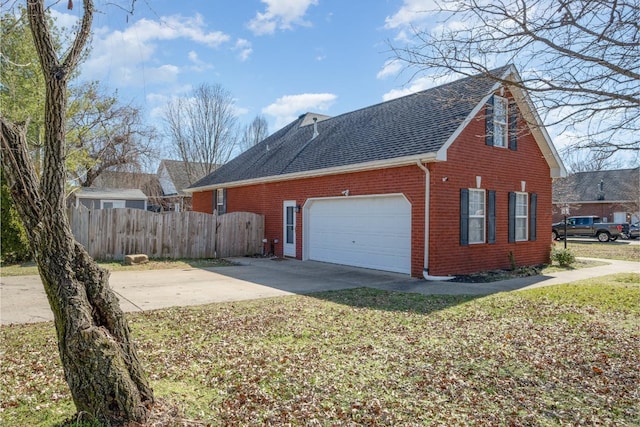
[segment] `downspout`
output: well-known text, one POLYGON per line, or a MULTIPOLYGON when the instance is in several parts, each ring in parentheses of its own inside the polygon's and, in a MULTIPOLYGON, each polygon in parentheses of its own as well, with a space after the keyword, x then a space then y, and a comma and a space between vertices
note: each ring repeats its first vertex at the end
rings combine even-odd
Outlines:
POLYGON ((419 168, 425 172, 425 207, 424 230, 424 249, 423 272, 423 278, 430 281, 444 281, 453 279, 453 276, 433 276, 429 275, 429 242, 430 220, 430 172, 419 160, 415 162, 419 168))

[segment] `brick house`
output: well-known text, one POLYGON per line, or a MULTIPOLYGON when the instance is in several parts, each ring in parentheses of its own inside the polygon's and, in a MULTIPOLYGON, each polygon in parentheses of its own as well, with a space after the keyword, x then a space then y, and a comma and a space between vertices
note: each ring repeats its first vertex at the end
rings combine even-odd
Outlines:
MULTIPOLYGON (((424 91, 333 117, 307 113, 191 186, 194 210, 208 212, 249 211, 265 215, 265 237, 274 244, 276 255, 398 272, 428 278, 509 267, 512 259, 519 265, 533 265, 548 262, 550 249, 551 201, 552 179, 565 175, 564 166, 525 93, 513 85, 503 85, 484 75, 463 79, 424 91)), ((514 67, 506 66, 492 72, 504 81, 517 81, 519 77, 514 67)))
POLYGON ((632 223, 640 220, 640 166, 636 168, 579 172, 554 181, 553 186, 553 222, 563 221, 562 208, 567 206, 571 216, 598 216, 604 221, 620 223, 632 223))

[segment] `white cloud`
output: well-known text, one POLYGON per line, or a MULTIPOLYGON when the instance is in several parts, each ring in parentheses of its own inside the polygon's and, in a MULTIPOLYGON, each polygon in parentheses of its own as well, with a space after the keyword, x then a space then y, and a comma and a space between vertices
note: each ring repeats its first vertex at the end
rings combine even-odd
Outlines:
POLYGON ((172 81, 176 81, 180 71, 179 67, 170 64, 167 64, 157 67, 147 70, 146 79, 147 83, 158 83, 172 81))
POLYGON ((385 18, 385 28, 389 29, 393 29, 415 25, 423 21, 433 14, 438 8, 436 0, 404 0, 404 3, 400 9, 392 16, 385 18))
POLYGON ((425 76, 414 79, 409 86, 401 89, 393 89, 383 95, 383 101, 386 101, 397 98, 428 89, 453 81, 457 78, 454 74, 449 74, 441 77, 425 76))
POLYGON ((75 25, 79 23, 79 17, 74 15, 69 14, 64 12, 61 12, 55 9, 50 9, 51 16, 54 21, 56 26, 61 29, 63 28, 70 29, 74 27, 75 25))
POLYGON ((379 79, 383 79, 390 76, 394 76, 398 74, 402 69, 402 63, 395 59, 387 60, 384 64, 382 69, 378 72, 376 77, 379 79))
POLYGON ((244 61, 248 60, 250 56, 253 52, 252 44, 248 40, 244 39, 238 39, 235 44, 234 49, 235 51, 239 51, 238 56, 240 60, 244 62, 244 61))
POLYGON ((277 30, 285 30, 292 29, 294 25, 307 26, 311 25, 310 22, 304 20, 303 18, 310 6, 318 4, 318 0, 260 0, 267 5, 264 13, 258 12, 254 18, 247 24, 248 28, 256 35, 272 34, 277 30))
POLYGON ((200 72, 213 68, 213 65, 205 62, 201 60, 197 52, 193 51, 189 51, 187 55, 188 59, 192 64, 189 70, 200 72))
MULTIPOLYGON (((177 41, 184 40, 203 45, 210 48, 215 48, 230 40, 230 36, 218 31, 207 31, 202 16, 197 14, 192 17, 174 16, 164 17, 157 20, 141 19, 129 26, 124 30, 113 31, 107 27, 98 28, 94 33, 91 57, 83 66, 83 73, 95 79, 107 75, 109 80, 116 81, 120 87, 130 85, 145 84, 151 82, 173 82, 180 71, 178 67, 170 64, 158 65, 153 62, 158 50, 158 43, 166 41, 177 41)), ((190 61, 196 63, 197 55, 193 51, 188 54, 190 61)), ((201 63, 197 64, 201 69, 208 68, 201 63)))
POLYGON ((331 107, 337 98, 337 95, 329 93, 306 93, 295 95, 286 95, 278 99, 273 103, 262 109, 262 113, 275 117, 275 128, 279 129, 297 118, 302 113, 313 111, 326 111, 331 107))

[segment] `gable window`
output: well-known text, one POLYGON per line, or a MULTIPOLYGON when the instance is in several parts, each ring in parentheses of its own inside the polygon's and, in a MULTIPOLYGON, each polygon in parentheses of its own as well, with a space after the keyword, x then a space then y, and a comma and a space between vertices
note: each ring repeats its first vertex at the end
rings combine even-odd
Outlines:
POLYGON ((486 120, 486 145, 507 148, 514 151, 517 151, 518 110, 514 101, 510 102, 508 98, 495 95, 492 95, 487 102, 485 122, 486 120))
POLYGON ((494 101, 493 128, 494 142, 494 146, 501 147, 507 147, 507 142, 508 131, 507 127, 508 107, 508 101, 506 98, 495 96, 494 101))
POLYGON ((226 189, 217 189, 215 192, 215 210, 217 210, 217 215, 221 215, 226 213, 226 189))

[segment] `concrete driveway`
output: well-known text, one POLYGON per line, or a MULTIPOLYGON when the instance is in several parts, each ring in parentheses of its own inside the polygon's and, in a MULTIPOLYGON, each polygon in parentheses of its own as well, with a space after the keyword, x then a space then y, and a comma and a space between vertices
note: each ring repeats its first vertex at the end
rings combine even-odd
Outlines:
MULTIPOLYGON (((297 293, 305 293, 368 286, 399 286, 412 284, 419 281, 408 276, 315 262, 303 262, 290 259, 278 260, 246 258, 234 258, 235 266, 200 269, 196 268, 142 271, 116 271, 111 273, 110 284, 118 296, 122 309, 128 312, 152 310, 174 306, 184 306, 282 296, 297 293)), ((54 320, 39 276, 11 276, 0 278, 0 324, 39 322, 54 320)))
MULTIPOLYGON (((117 271, 112 273, 110 283, 120 300, 122 308, 127 312, 151 310, 176 306, 184 306, 262 298, 362 287, 369 287, 387 290, 431 294, 484 295, 498 292, 563 283, 586 278, 622 272, 640 272, 640 262, 606 261, 609 265, 558 273, 548 276, 539 276, 488 283, 429 282, 404 275, 310 261, 261 259, 257 258, 234 258, 235 266, 201 269, 197 268, 143 271, 117 271)), ((53 319, 39 276, 0 277, 0 324, 39 322, 53 319)))

